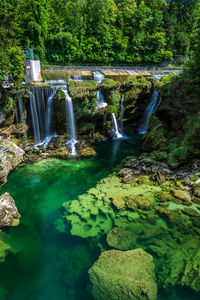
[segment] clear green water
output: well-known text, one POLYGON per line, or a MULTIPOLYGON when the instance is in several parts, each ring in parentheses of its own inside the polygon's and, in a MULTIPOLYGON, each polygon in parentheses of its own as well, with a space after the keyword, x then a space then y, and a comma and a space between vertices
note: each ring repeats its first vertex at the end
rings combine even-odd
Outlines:
POLYGON ((62 203, 68 200, 76 199, 78 195, 83 193, 96 184, 98 180, 108 175, 121 160, 128 155, 138 155, 140 151, 140 137, 133 137, 135 138, 107 142, 103 143, 97 147, 97 156, 89 159, 51 160, 46 160, 30 165, 18 169, 9 176, 8 182, 0 191, 1 193, 9 192, 14 199, 21 215, 21 222, 19 226, 15 228, 7 229, 7 233, 4 238, 12 247, 14 253, 8 255, 5 263, 0 263, 0 281, 1 291, 4 291, 6 300, 66 300, 70 299, 77 300, 92 299, 90 295, 87 291, 88 280, 87 271, 98 257, 99 251, 91 241, 73 237, 69 235, 60 233, 56 230, 55 221, 62 212, 62 203))
MULTIPOLYGON (((138 155, 140 151, 140 137, 102 143, 97 148, 97 156, 89 159, 51 160, 46 160, 17 169, 9 176, 7 184, 1 189, 0 193, 9 192, 15 200, 19 211, 22 216, 20 225, 15 228, 7 228, 2 238, 11 245, 13 252, 7 256, 5 263, 0 263, 0 300, 93 300, 87 289, 89 283, 87 272, 100 253, 99 249, 94 240, 73 237, 68 234, 60 233, 56 228, 55 222, 62 212, 62 203, 75 199, 92 187, 102 178, 106 176, 128 155, 138 155)), ((167 290, 159 290, 158 300, 198 300, 200 296, 185 288, 178 288, 167 290)), ((138 246, 146 249, 145 243, 138 246)))

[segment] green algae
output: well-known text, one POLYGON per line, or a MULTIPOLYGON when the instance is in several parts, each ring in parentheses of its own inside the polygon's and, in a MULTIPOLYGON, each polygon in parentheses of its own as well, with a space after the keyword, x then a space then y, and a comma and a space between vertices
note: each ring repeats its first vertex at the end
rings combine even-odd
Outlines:
MULTIPOLYGON (((128 250, 137 248, 141 248, 153 255, 156 265, 156 271, 157 279, 160 288, 166 291, 171 287, 178 286, 187 287, 196 292, 200 292, 199 280, 200 278, 199 252, 200 242, 199 236, 200 230, 200 211, 197 205, 194 203, 188 208, 183 198, 181 204, 176 203, 177 199, 174 196, 174 192, 184 187, 182 181, 166 181, 159 185, 148 176, 140 175, 127 184, 121 182, 119 177, 115 173, 100 181, 96 186, 74 200, 69 204, 67 209, 64 214, 64 219, 68 225, 67 230, 71 230, 71 234, 86 237, 104 237, 106 233, 109 246, 121 250, 128 250)), ((195 294, 194 299, 199 296, 195 294)))
MULTIPOLYGON (((137 155, 140 151, 140 137, 135 138, 118 142, 112 141, 101 144, 97 148, 97 156, 89 159, 75 159, 63 160, 53 159, 45 160, 18 169, 8 177, 8 183, 1 188, 1 192, 8 191, 15 200, 16 204, 21 215, 21 223, 18 227, 9 229, 1 240, 12 248, 8 254, 5 261, 0 264, 0 285, 5 293, 6 300, 26 300, 24 299, 36 300, 57 299, 64 300, 68 299, 73 300, 85 299, 90 300, 91 296, 87 291, 88 277, 87 272, 100 253, 96 243, 66 234, 64 231, 63 223, 56 221, 62 213, 62 202, 77 199, 79 195, 83 194, 97 183, 102 178, 106 177, 119 162, 128 155, 137 155), (62 232, 57 231, 58 227, 62 232)), ((96 213, 94 208, 91 213, 96 213)))

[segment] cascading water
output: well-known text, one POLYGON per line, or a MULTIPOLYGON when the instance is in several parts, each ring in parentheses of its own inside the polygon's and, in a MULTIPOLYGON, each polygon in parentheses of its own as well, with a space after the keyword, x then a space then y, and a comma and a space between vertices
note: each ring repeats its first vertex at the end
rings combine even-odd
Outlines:
POLYGON ((122 138, 122 134, 119 133, 118 126, 115 114, 113 113, 112 112, 113 126, 113 134, 114 132, 113 138, 116 139, 122 138))
POLYGON ((153 111, 155 115, 157 109, 160 105, 162 101, 162 98, 160 94, 157 99, 157 103, 153 111))
POLYGON ((57 90, 57 87, 43 88, 32 87, 27 89, 28 94, 29 92, 30 100, 30 104, 32 121, 33 129, 34 136, 35 146, 47 146, 48 144, 51 140, 53 136, 51 134, 51 121, 52 109, 53 105, 52 104, 53 98, 57 90))
POLYGON ((77 155, 76 149, 76 145, 78 142, 76 134, 76 128, 74 116, 73 106, 72 99, 69 94, 68 91, 67 87, 66 89, 62 89, 62 90, 65 94, 66 113, 67 119, 67 128, 69 136, 69 140, 66 143, 66 145, 70 147, 71 151, 69 154, 73 156, 76 155, 77 155))
POLYGON ((47 84, 54 85, 58 86, 56 85, 62 85, 66 84, 66 80, 62 79, 57 79, 59 80, 45 80, 46 85, 47 84))
POLYGON ((123 135, 124 128, 123 127, 124 112, 124 94, 122 94, 121 101, 121 109, 120 118, 120 122, 121 134, 123 135))
POLYGON ((164 75, 162 74, 154 74, 153 73, 152 77, 156 78, 159 82, 164 75))
POLYGON ((99 84, 100 84, 105 77, 102 73, 98 71, 94 71, 93 73, 92 71, 93 75, 94 81, 99 84))
POLYGON ((101 108, 105 108, 107 106, 107 102, 106 104, 105 99, 102 92, 101 93, 101 88, 99 91, 98 89, 97 95, 97 99, 98 107, 101 108))
POLYGON ((162 100, 161 96, 159 95, 158 91, 154 91, 152 95, 150 103, 148 105, 145 110, 139 125, 138 129, 138 133, 141 134, 145 134, 148 123, 149 118, 151 113, 155 113, 162 100))
POLYGON ((58 87, 52 87, 51 90, 52 88, 52 93, 49 97, 47 102, 46 113, 46 124, 45 122, 46 130, 46 136, 44 140, 45 145, 48 145, 54 135, 52 134, 51 127, 52 114, 53 102, 53 98, 55 95, 58 89, 58 87))
POLYGON ((39 123, 37 108, 36 99, 34 92, 34 88, 28 88, 27 91, 29 95, 30 99, 30 103, 31 113, 32 118, 33 130, 35 145, 37 145, 41 143, 41 139, 39 123))

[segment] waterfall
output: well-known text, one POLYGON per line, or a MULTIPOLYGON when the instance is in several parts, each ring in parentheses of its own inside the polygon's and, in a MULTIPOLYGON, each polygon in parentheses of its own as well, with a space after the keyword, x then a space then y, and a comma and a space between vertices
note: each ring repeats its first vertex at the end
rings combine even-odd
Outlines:
POLYGON ((56 80, 45 80, 46 85, 47 84, 54 85, 58 86, 56 85, 62 85, 66 84, 66 80, 60 79, 56 80))
POLYGON ((115 114, 113 113, 112 112, 113 126, 113 134, 114 132, 113 138, 116 139, 122 138, 122 134, 119 133, 118 126, 115 114))
POLYGON ((47 103, 46 112, 46 120, 45 124, 46 130, 46 136, 44 141, 45 145, 48 145, 51 140, 53 136, 51 130, 52 111, 53 105, 53 98, 55 95, 58 89, 58 87, 52 87, 52 92, 48 99, 47 103))
POLYGON ((123 136, 123 130, 124 132, 123 128, 123 124, 124 114, 124 94, 122 94, 121 101, 121 108, 120 119, 120 123, 121 133, 123 136))
POLYGON ((101 108, 105 108, 107 106, 107 102, 106 104, 105 99, 102 92, 101 93, 101 88, 99 91, 98 89, 97 95, 97 99, 98 107, 101 108))
POLYGON ((158 75, 154 74, 153 73, 152 77, 156 78, 159 82, 164 75, 162 74, 156 74, 158 75))
POLYGON ((30 100, 30 104, 32 121, 35 146, 47 146, 51 140, 53 136, 51 134, 51 121, 53 102, 53 98, 57 90, 57 87, 43 88, 32 87, 27 89, 28 94, 29 92, 30 100))
POLYGON ((22 97, 19 96, 18 99, 19 110, 20 114, 20 119, 22 123, 23 121, 23 106, 22 97))
POLYGON ((33 81, 38 82, 36 81, 40 82, 41 80, 40 71, 41 73, 40 66, 40 61, 38 60, 30 60, 30 66, 32 70, 32 77, 33 81))
POLYGON ((160 105, 162 101, 162 98, 160 94, 157 99, 157 103, 153 111, 155 115, 157 109, 160 105))
POLYGON ((40 144, 41 142, 41 138, 39 125, 38 114, 37 110, 36 99, 35 95, 33 91, 33 89, 28 88, 27 91, 29 93, 30 101, 31 112, 33 128, 34 137, 35 145, 40 144))
POLYGON ((94 71, 93 73, 92 71, 93 75, 94 81, 99 84, 100 84, 105 77, 102 73, 98 71, 94 71))
POLYGON ((78 143, 76 133, 76 129, 74 115, 72 99, 69 94, 68 91, 67 87, 66 89, 62 89, 62 90, 65 94, 66 113, 67 121, 67 128, 69 136, 69 140, 65 144, 71 148, 71 152, 69 154, 73 156, 76 155, 77 155, 76 150, 76 144, 78 143))
POLYGON ((141 120, 139 125, 138 132, 140 134, 145 134, 148 123, 149 118, 151 113, 155 113, 157 108, 160 104, 162 100, 161 96, 159 95, 158 91, 154 91, 151 98, 150 102, 146 108, 144 112, 141 120))

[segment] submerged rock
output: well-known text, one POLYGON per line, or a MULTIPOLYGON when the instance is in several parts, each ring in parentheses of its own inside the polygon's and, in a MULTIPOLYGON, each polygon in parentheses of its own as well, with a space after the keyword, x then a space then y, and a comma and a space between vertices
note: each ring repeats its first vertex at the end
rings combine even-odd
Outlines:
MULTIPOLYGON (((130 231, 128 231, 122 228, 112 228, 107 234, 106 240, 109 246, 120 250, 130 250, 133 244, 133 236, 130 231)), ((136 238, 134 241, 135 242, 136 238)))
POLYGON ((191 205, 192 203, 190 194, 186 191, 182 190, 174 190, 173 192, 174 196, 179 200, 177 200, 178 204, 179 202, 184 204, 187 205, 191 205))
POLYGON ((152 256, 148 254, 142 249, 137 249, 135 250, 125 251, 113 250, 107 251, 101 254, 98 260, 97 260, 89 271, 90 280, 92 285, 92 294, 96 300, 155 300, 157 297, 157 286, 155 282, 155 277, 153 260, 152 256))
POLYGON ((9 193, 4 193, 0 198, 0 228, 8 226, 17 226, 19 223, 19 214, 17 208, 16 208, 14 199, 11 197, 9 193))

